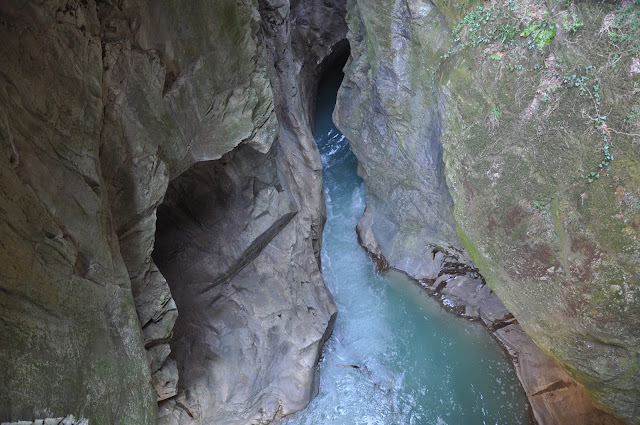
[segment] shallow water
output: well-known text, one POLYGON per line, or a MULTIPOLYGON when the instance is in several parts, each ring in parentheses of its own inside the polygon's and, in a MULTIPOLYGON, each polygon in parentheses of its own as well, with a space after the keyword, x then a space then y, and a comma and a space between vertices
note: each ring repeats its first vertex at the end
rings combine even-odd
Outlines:
POLYGON ((315 122, 315 136, 323 161, 325 191, 328 217, 323 236, 323 276, 336 301, 339 311, 333 334, 325 346, 320 367, 320 392, 307 409, 284 420, 285 425, 354 424, 492 424, 530 424, 525 397, 512 366, 501 349, 481 325, 455 316, 445 311, 417 285, 398 272, 376 273, 374 263, 357 243, 355 227, 364 210, 365 194, 363 182, 356 174, 356 160, 348 146, 348 142, 332 123, 331 116, 341 75, 333 75, 324 80, 320 85, 315 122), (342 367, 354 364, 360 368, 342 367))

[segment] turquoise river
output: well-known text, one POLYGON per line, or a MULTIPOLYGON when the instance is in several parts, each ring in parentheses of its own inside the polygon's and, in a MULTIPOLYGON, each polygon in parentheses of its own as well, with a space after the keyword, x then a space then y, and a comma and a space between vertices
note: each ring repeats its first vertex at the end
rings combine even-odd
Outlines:
POLYGON ((502 350, 482 326, 447 312, 419 286, 398 272, 377 273, 374 263, 357 242, 355 227, 365 207, 365 189, 362 181, 356 174, 356 161, 345 138, 336 128, 331 119, 341 75, 330 75, 322 81, 319 89, 315 121, 315 137, 323 160, 325 193, 328 219, 324 230, 322 257, 324 279, 334 297, 339 311, 333 334, 326 344, 320 366, 320 392, 307 409, 284 420, 285 425, 362 425, 421 424, 430 425, 531 424, 525 396, 511 364, 502 350))

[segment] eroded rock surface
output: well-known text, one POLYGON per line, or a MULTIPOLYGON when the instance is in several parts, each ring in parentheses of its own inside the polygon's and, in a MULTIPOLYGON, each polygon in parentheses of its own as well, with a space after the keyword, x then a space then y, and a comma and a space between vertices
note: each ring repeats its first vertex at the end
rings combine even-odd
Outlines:
POLYGON ((104 422, 125 422, 147 424, 155 423, 156 411, 140 327, 136 314, 129 274, 120 250, 100 158, 102 124, 104 119, 101 29, 95 2, 40 2, 6 1, 0 4, 0 58, 0 143, 3 152, 0 170, 0 235, 3 251, 0 269, 0 360, 4 366, 0 371, 0 420, 31 420, 44 417, 61 417, 70 413, 104 422))
POLYGON ((435 67, 439 59, 432 54, 449 41, 419 24, 426 21, 428 25, 447 24, 431 3, 399 1, 384 6, 374 1, 350 1, 349 6, 349 36, 352 52, 334 114, 336 124, 350 141, 351 148, 358 159, 358 173, 365 180, 367 201, 365 213, 358 225, 358 235, 365 248, 377 257, 382 257, 391 266, 405 271, 418 278, 435 278, 449 256, 457 256, 464 262, 462 246, 457 236, 452 214, 453 205, 443 173, 442 147, 440 139, 443 109, 440 92, 435 80, 435 67))
MULTIPOLYGON (((637 92, 629 91, 637 77, 633 47, 629 44, 629 16, 636 16, 637 6, 587 2, 546 5, 523 1, 503 2, 396 1, 386 2, 372 0, 348 2, 349 38, 353 52, 339 96, 335 120, 351 143, 367 188, 367 210, 358 227, 361 242, 375 255, 418 278, 434 279, 444 263, 455 260, 467 263, 457 250, 461 241, 488 283, 527 333, 585 389, 596 405, 633 424, 640 423, 640 369, 637 362, 640 349, 640 289, 637 203, 640 199, 637 170, 640 156, 635 138, 639 132, 637 92), (611 53, 610 37, 623 37, 615 60, 605 60, 611 53)), ((479 306, 480 288, 463 307, 472 316, 479 306)), ((462 287, 448 286, 449 296, 467 291, 473 284, 468 281, 462 287)))
POLYGON ((183 306, 174 333, 171 358, 178 360, 180 376, 180 393, 177 399, 162 404, 160 423, 247 423, 264 421, 299 410, 307 404, 316 391, 314 366, 317 361, 322 344, 330 331, 335 312, 331 297, 322 285, 309 237, 300 237, 301 228, 296 203, 280 181, 275 147, 266 155, 245 146, 216 161, 197 164, 172 182, 159 214, 155 259, 169 282, 177 304, 183 306))
MULTIPOLYGON (((224 417, 228 423, 245 423, 250 416, 264 420, 303 408, 315 392, 315 363, 336 309, 319 275, 318 261, 324 218, 320 161, 306 116, 308 97, 314 95, 314 77, 306 64, 321 63, 346 32, 341 2, 313 2, 295 5, 295 15, 289 2, 226 1, 137 1, 98 2, 72 1, 7 1, 0 5, 1 56, 0 125, 3 159, 1 185, 2 243, 8 253, 0 263, 1 318, 0 323, 0 360, 9 367, 0 372, 0 419, 12 420, 62 416, 71 412, 92 421, 149 424, 156 423, 156 402, 179 395, 180 412, 190 412, 191 401, 224 400, 226 408, 198 410, 196 421, 224 417), (196 196, 198 191, 236 190, 237 197, 217 203, 202 203, 204 217, 229 220, 204 227, 220 233, 197 235, 211 243, 201 263, 185 262, 193 273, 174 277, 175 300, 166 279, 153 260, 157 210, 170 183, 194 164, 205 162, 219 173, 187 187, 182 195, 196 196), (193 335, 182 331, 192 322, 207 326, 196 334, 232 356, 211 358, 204 348, 185 365, 182 353, 171 354, 170 338, 183 339, 193 335), (322 41, 314 51, 291 48, 292 33, 300 40, 322 41), (202 282, 208 282, 209 304, 190 298, 202 282), (333 25, 320 27, 319 16, 335 7, 333 25), (229 379, 227 389, 218 388, 219 378, 229 379), (173 327, 184 308, 186 317, 173 327)), ((199 175, 200 166, 183 175, 199 175)))
POLYGON ((522 383, 532 408, 535 419, 539 425, 568 424, 577 424, 622 425, 624 422, 596 408, 584 389, 579 385, 555 362, 537 347, 532 340, 522 329, 519 324, 511 324, 498 330, 494 334, 515 360, 516 371, 522 383))

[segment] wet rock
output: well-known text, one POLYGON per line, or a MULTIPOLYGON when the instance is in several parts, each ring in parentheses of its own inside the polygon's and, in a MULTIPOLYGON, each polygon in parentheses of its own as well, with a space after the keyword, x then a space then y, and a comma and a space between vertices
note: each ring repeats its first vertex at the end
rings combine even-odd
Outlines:
POLYGON ((589 424, 620 425, 624 423, 594 407, 586 392, 555 362, 537 347, 530 337, 526 335, 520 326, 515 323, 495 331, 495 335, 503 345, 514 360, 514 364, 519 378, 522 383, 532 408, 533 414, 538 424, 542 425, 563 424, 589 424))

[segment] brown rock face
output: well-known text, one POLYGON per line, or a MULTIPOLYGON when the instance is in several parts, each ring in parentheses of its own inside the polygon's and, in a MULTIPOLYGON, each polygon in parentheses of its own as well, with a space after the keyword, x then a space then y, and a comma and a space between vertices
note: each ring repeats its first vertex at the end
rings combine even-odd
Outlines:
POLYGON ((336 310, 321 280, 317 261, 324 218, 320 161, 307 119, 315 90, 315 67, 346 34, 343 4, 322 1, 304 3, 238 1, 135 1, 100 2, 74 1, 7 1, 0 4, 0 140, 3 154, 0 169, 0 240, 6 252, 0 263, 0 360, 9 367, 0 371, 0 421, 73 415, 101 423, 156 423, 156 400, 169 399, 163 421, 207 421, 222 417, 229 423, 268 419, 303 408, 315 392, 315 364, 336 310), (156 211, 169 187, 156 256, 162 263, 159 269, 152 258, 156 227, 156 211), (331 16, 331 26, 319 24, 326 12, 331 16), (191 402, 213 403, 199 411, 191 402))

